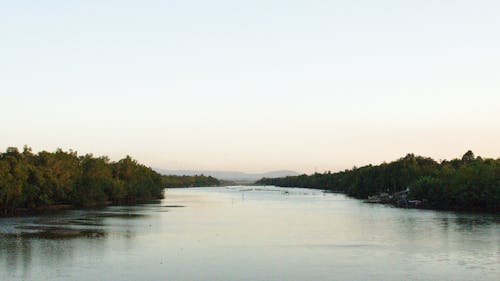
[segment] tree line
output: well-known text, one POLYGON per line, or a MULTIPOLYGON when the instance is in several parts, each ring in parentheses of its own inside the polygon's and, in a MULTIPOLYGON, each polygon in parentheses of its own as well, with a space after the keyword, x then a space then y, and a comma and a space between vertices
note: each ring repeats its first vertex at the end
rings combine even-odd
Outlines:
POLYGON ((438 162, 430 158, 409 154, 404 157, 392 162, 379 165, 369 165, 358 168, 349 169, 335 173, 328 172, 309 175, 291 176, 280 178, 263 178, 256 183, 286 187, 301 187, 321 189, 344 193, 352 197, 365 199, 369 196, 385 193, 393 194, 408 189, 408 198, 412 200, 421 200, 426 203, 426 207, 440 209, 500 211, 500 159, 484 159, 476 156, 469 150, 462 158, 438 162))
POLYGON ((163 185, 161 175, 150 168, 140 164, 129 156, 116 162, 112 162, 106 157, 95 157, 91 154, 80 156, 74 151, 64 151, 60 149, 52 153, 44 151, 35 154, 26 145, 21 153, 17 148, 10 147, 4 153, 0 153, 0 212, 4 214, 11 214, 19 210, 32 210, 54 205, 64 205, 85 206, 110 203, 131 203, 163 197, 163 185))
POLYGON ((184 176, 168 175, 163 175, 162 178, 162 183, 164 187, 169 188, 192 187, 204 187, 219 186, 223 183, 217 179, 211 176, 198 175, 190 176, 182 175, 184 176))

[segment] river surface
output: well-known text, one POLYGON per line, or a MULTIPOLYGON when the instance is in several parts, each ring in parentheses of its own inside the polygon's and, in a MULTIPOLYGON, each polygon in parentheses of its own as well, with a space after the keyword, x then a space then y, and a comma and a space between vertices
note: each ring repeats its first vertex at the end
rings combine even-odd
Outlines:
POLYGON ((341 195, 309 189, 235 186, 219 188, 168 189, 164 200, 149 204, 123 207, 114 206, 96 210, 72 210, 49 215, 0 219, 0 280, 218 280, 305 280, 500 280, 500 219, 498 215, 475 214, 394 208, 389 206, 369 204, 341 195))

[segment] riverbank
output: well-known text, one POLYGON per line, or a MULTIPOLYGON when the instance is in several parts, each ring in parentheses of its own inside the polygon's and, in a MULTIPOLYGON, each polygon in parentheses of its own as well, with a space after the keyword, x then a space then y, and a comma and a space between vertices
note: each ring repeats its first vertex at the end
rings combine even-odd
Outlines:
POLYGON ((114 202, 110 201, 102 202, 98 202, 90 204, 82 205, 62 204, 54 205, 40 206, 36 208, 32 209, 24 208, 17 208, 14 212, 5 214, 0 214, 0 218, 18 217, 29 216, 33 216, 51 214, 59 213, 64 211, 75 210, 83 210, 87 211, 96 210, 100 210, 107 207, 125 207, 156 203, 165 198, 162 195, 162 197, 125 203, 123 202, 114 202))
POLYGON ((407 190, 394 194, 382 193, 378 195, 369 196, 368 199, 364 199, 354 198, 356 199, 363 200, 364 203, 371 204, 380 204, 393 206, 398 208, 413 209, 444 211, 466 212, 475 213, 482 213, 495 214, 500 213, 500 210, 485 209, 479 208, 458 208, 460 207, 452 208, 440 208, 430 205, 429 201, 425 199, 419 200, 412 200, 408 199, 407 195, 409 191, 407 190))
POLYGON ((21 212, 33 212, 72 208, 76 206, 84 207, 109 204, 109 202, 118 203, 133 203, 162 197, 164 188, 161 176, 150 168, 137 162, 129 156, 115 162, 111 161, 106 157, 95 157, 90 154, 79 156, 76 152, 71 150, 67 152, 59 149, 54 152, 48 152, 44 151, 34 154, 29 147, 24 147, 23 152, 10 146, 5 153, 0 153, 0 214, 9 215, 21 212))
POLYGON ((491 159, 473 156, 475 155, 469 150, 461 159, 445 160, 438 162, 430 158, 409 154, 395 161, 378 165, 370 165, 334 173, 329 172, 279 178, 264 178, 256 183, 284 187, 294 187, 311 188, 337 191, 352 197, 374 203, 392 204, 401 207, 422 208, 442 210, 458 210, 481 211, 493 213, 500 213, 500 159, 491 159), (400 195, 394 196, 400 193, 404 193, 404 197, 400 195))

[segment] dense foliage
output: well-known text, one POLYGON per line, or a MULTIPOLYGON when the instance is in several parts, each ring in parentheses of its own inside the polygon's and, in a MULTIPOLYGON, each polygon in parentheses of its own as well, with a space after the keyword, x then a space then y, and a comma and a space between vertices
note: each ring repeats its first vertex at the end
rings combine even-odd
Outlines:
POLYGON ((108 203, 129 203, 163 197, 161 176, 150 168, 138 163, 129 156, 117 162, 111 162, 107 157, 94 157, 89 154, 80 157, 73 151, 66 152, 59 149, 53 153, 43 151, 34 155, 29 147, 25 147, 21 153, 15 148, 8 148, 5 153, 0 153, 0 212, 4 214, 12 213, 20 209, 35 209, 46 206, 66 204, 80 206, 108 203))
POLYGON ((375 195, 386 192, 391 194, 409 188, 409 199, 423 200, 427 207, 443 209, 482 210, 500 211, 500 159, 483 159, 476 156, 469 150, 462 158, 438 163, 432 159, 409 154, 405 157, 390 163, 385 163, 375 166, 370 165, 341 172, 294 176, 281 178, 264 178, 257 183, 281 186, 316 188, 341 192, 357 198, 366 198, 371 195, 375 195))
POLYGON ((209 176, 208 177, 203 175, 187 176, 166 175, 162 177, 162 182, 165 187, 169 188, 190 187, 201 187, 220 186, 221 182, 217 179, 213 177, 209 176))

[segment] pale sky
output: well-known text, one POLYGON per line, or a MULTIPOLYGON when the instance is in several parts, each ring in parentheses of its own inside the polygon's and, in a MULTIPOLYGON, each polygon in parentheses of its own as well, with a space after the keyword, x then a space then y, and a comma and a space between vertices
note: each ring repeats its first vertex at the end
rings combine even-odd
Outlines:
POLYGON ((251 172, 285 169, 306 172, 336 170, 396 159, 410 153, 433 157, 438 160, 459 157, 469 149, 485 157, 500 158, 500 1, 403 1, 313 1, 268 0, 238 1, 126 1, 122 0, 74 1, 16 1, 0 1, 0 149, 27 144, 35 150, 73 149, 83 154, 107 155, 115 161, 128 154, 149 166, 167 169, 237 170, 251 172))

